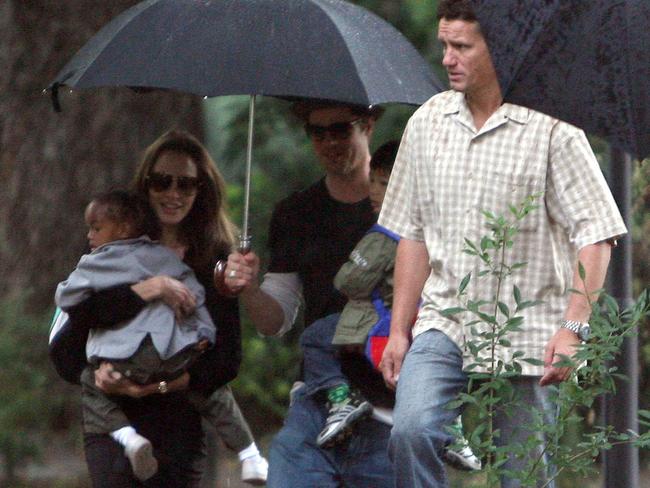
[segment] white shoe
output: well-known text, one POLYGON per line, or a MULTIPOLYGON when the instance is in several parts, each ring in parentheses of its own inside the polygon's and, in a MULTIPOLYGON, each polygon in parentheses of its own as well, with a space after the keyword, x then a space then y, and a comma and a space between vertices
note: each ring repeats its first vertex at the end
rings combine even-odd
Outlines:
POLYGON ((330 404, 329 411, 325 426, 317 437, 316 442, 319 447, 326 448, 330 448, 346 440, 352 433, 354 425, 360 420, 370 415, 373 408, 369 402, 356 395, 352 394, 346 402, 342 404, 330 404))
POLYGON ((466 445, 458 450, 447 447, 444 453, 444 459, 447 464, 459 470, 466 471, 479 471, 483 468, 480 460, 479 460, 471 449, 469 445, 466 445))
POLYGON ((305 384, 304 382, 300 381, 295 381, 292 386, 289 393, 290 402, 290 406, 294 404, 296 394, 305 384))
POLYGON ((260 455, 258 455, 247 458, 242 461, 242 469, 241 478, 243 482, 253 485, 260 486, 265 484, 267 480, 268 470, 268 463, 266 459, 260 455))
POLYGON ((480 471, 482 468, 481 460, 475 455, 464 435, 461 417, 459 416, 449 428, 456 438, 454 443, 446 447, 443 456, 445 462, 456 469, 464 471, 480 471))
POLYGON ((153 455, 153 448, 151 442, 144 437, 138 434, 133 434, 125 445, 125 455, 129 460, 135 477, 142 481, 149 479, 158 471, 158 463, 156 459, 153 455))

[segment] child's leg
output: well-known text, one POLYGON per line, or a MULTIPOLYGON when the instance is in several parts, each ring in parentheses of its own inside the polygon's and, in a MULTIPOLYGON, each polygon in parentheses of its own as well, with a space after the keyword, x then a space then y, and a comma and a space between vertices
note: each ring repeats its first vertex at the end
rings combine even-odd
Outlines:
POLYGON ((130 425, 130 423, 118 404, 113 401, 104 393, 95 386, 94 367, 89 365, 83 371, 81 376, 82 394, 82 404, 83 424, 84 432, 102 434, 106 434, 130 425))
POLYGON ((138 434, 129 423, 128 419, 119 406, 95 386, 94 367, 88 365, 81 374, 83 426, 85 432, 90 433, 108 434, 115 440, 124 447, 126 456, 129 460, 134 474, 139 480, 145 480, 153 476, 158 471, 158 464, 153 454, 153 448, 149 440, 138 434))
POLYGON ((332 342, 340 314, 333 314, 314 322, 304 330, 300 338, 300 344, 303 354, 304 381, 306 385, 308 395, 340 385, 347 385, 348 381, 341 370, 339 361, 336 355, 336 349, 332 342))
POLYGON ((209 398, 198 399, 198 396, 190 392, 189 397, 192 402, 197 408, 205 420, 216 429, 217 433, 227 447, 232 450, 238 453, 247 448, 255 443, 252 433, 248 424, 242 414, 229 386, 226 385, 216 390, 209 398))
POLYGON ((458 416, 450 428, 453 432, 455 439, 453 444, 447 446, 443 455, 444 462, 457 469, 465 471, 479 471, 482 467, 481 460, 476 457, 464 435, 461 416, 458 416))
POLYGON ((189 393, 190 401, 195 405, 205 420, 215 428, 217 433, 227 447, 236 452, 242 465, 242 481, 253 484, 264 484, 267 478, 268 468, 268 462, 262 457, 256 444, 249 426, 242 414, 229 386, 226 385, 216 390, 207 400, 195 394, 189 393))

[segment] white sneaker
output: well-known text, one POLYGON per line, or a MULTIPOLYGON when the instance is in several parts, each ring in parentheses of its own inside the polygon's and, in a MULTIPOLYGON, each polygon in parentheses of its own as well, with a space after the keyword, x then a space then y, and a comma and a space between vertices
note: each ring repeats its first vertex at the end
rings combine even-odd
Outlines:
POLYGON ((266 459, 260 455, 258 455, 247 458, 242 461, 242 469, 241 478, 243 482, 253 485, 260 486, 265 484, 267 480, 268 470, 268 463, 266 459))
POLYGON ((444 455, 444 459, 447 464, 459 470, 466 471, 479 471, 483 468, 480 460, 479 460, 471 449, 469 445, 466 445, 460 449, 452 449, 449 447, 445 449, 444 455))
POLYGON ((296 393, 306 384, 302 381, 295 381, 292 386, 289 393, 290 402, 290 406, 294 404, 296 393))
POLYGON ((144 437, 138 434, 134 434, 129 439, 125 446, 125 455, 129 460, 135 477, 142 481, 149 479, 158 471, 158 463, 156 459, 153 455, 153 448, 151 442, 144 437))
POLYGON ((459 416, 449 428, 456 438, 454 443, 446 447, 443 456, 445 462, 456 469, 464 471, 480 471, 482 467, 482 463, 474 453, 464 435, 461 417, 459 416))
POLYGON ((360 420, 370 415, 373 408, 370 403, 352 392, 346 403, 338 404, 333 404, 329 401, 330 406, 328 415, 325 426, 317 437, 316 442, 319 447, 326 448, 330 448, 346 440, 352 433, 354 425, 360 420))

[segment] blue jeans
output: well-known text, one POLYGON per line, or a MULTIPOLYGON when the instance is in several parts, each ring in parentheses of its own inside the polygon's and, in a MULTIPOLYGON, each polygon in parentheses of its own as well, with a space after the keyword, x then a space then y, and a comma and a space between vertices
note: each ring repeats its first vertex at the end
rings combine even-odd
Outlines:
MULTIPOLYGON (((460 413, 460 409, 449 409, 445 406, 457 397, 458 393, 467 387, 467 375, 462 370, 462 353, 455 343, 439 330, 430 330, 416 336, 406 356, 399 376, 393 428, 389 445, 389 452, 395 468, 396 488, 445 488, 449 485, 442 459, 442 451, 455 439, 445 430, 460 413)), ((506 442, 518 439, 523 442, 531 433, 519 427, 529 421, 532 407, 545 412, 549 422, 554 421, 553 409, 548 400, 547 390, 537 385, 538 377, 522 377, 513 382, 524 404, 511 417, 497 416, 495 428, 502 429, 502 439, 506 442)), ((516 488, 520 483, 504 477, 500 484, 505 488, 516 488)), ((511 460, 505 464, 507 468, 514 469, 527 461, 511 460)), ((545 483, 543 477, 538 480, 538 487, 545 483)))
POLYGON ((328 411, 324 403, 317 400, 315 396, 307 394, 307 388, 303 387, 296 392, 283 426, 272 442, 269 454, 269 471, 267 488, 393 488, 394 482, 392 466, 388 457, 387 446, 391 427, 371 419, 364 419, 359 422, 356 434, 346 443, 327 449, 321 449, 316 444, 316 437, 324 426, 328 411))
POLYGON ((295 393, 283 427, 272 441, 269 454, 269 474, 267 484, 268 488, 339 488, 393 488, 393 471, 388 455, 389 426, 371 419, 360 420, 355 433, 348 443, 325 449, 316 446, 316 438, 323 428, 328 414, 325 402, 314 393, 349 381, 342 373, 332 342, 339 314, 333 314, 316 321, 304 330, 299 341, 303 352, 305 385, 295 393))
POLYGON ((325 317, 314 322, 302 332, 300 339, 300 344, 303 354, 303 380, 306 384, 308 396, 318 391, 342 384, 348 384, 349 382, 342 372, 340 364, 336 356, 336 347, 331 345, 340 315, 336 313, 325 317))

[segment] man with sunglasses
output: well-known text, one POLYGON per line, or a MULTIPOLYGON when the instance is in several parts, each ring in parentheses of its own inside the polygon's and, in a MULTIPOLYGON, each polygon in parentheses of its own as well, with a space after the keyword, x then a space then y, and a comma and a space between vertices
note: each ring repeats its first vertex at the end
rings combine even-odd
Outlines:
MULTIPOLYGON (((269 234, 270 262, 262 283, 258 284, 259 260, 254 253, 230 255, 225 273, 226 285, 233 291, 241 291, 241 300, 249 315, 261 334, 280 336, 291 328, 297 316, 300 303, 305 302, 304 321, 307 327, 317 321, 331 341, 339 314, 347 299, 333 287, 333 278, 350 253, 375 220, 369 199, 369 143, 379 111, 373 108, 318 102, 297 102, 292 109, 303 122, 325 176, 305 190, 293 194, 277 204, 272 217, 269 234)), ((393 486, 392 469, 386 453, 390 426, 369 418, 359 422, 356 435, 346 444, 324 449, 317 447, 316 439, 328 416, 325 399, 318 394, 309 394, 303 385, 292 390, 292 402, 285 424, 271 445, 268 486, 272 488, 299 488, 351 486, 379 488, 393 486)))

